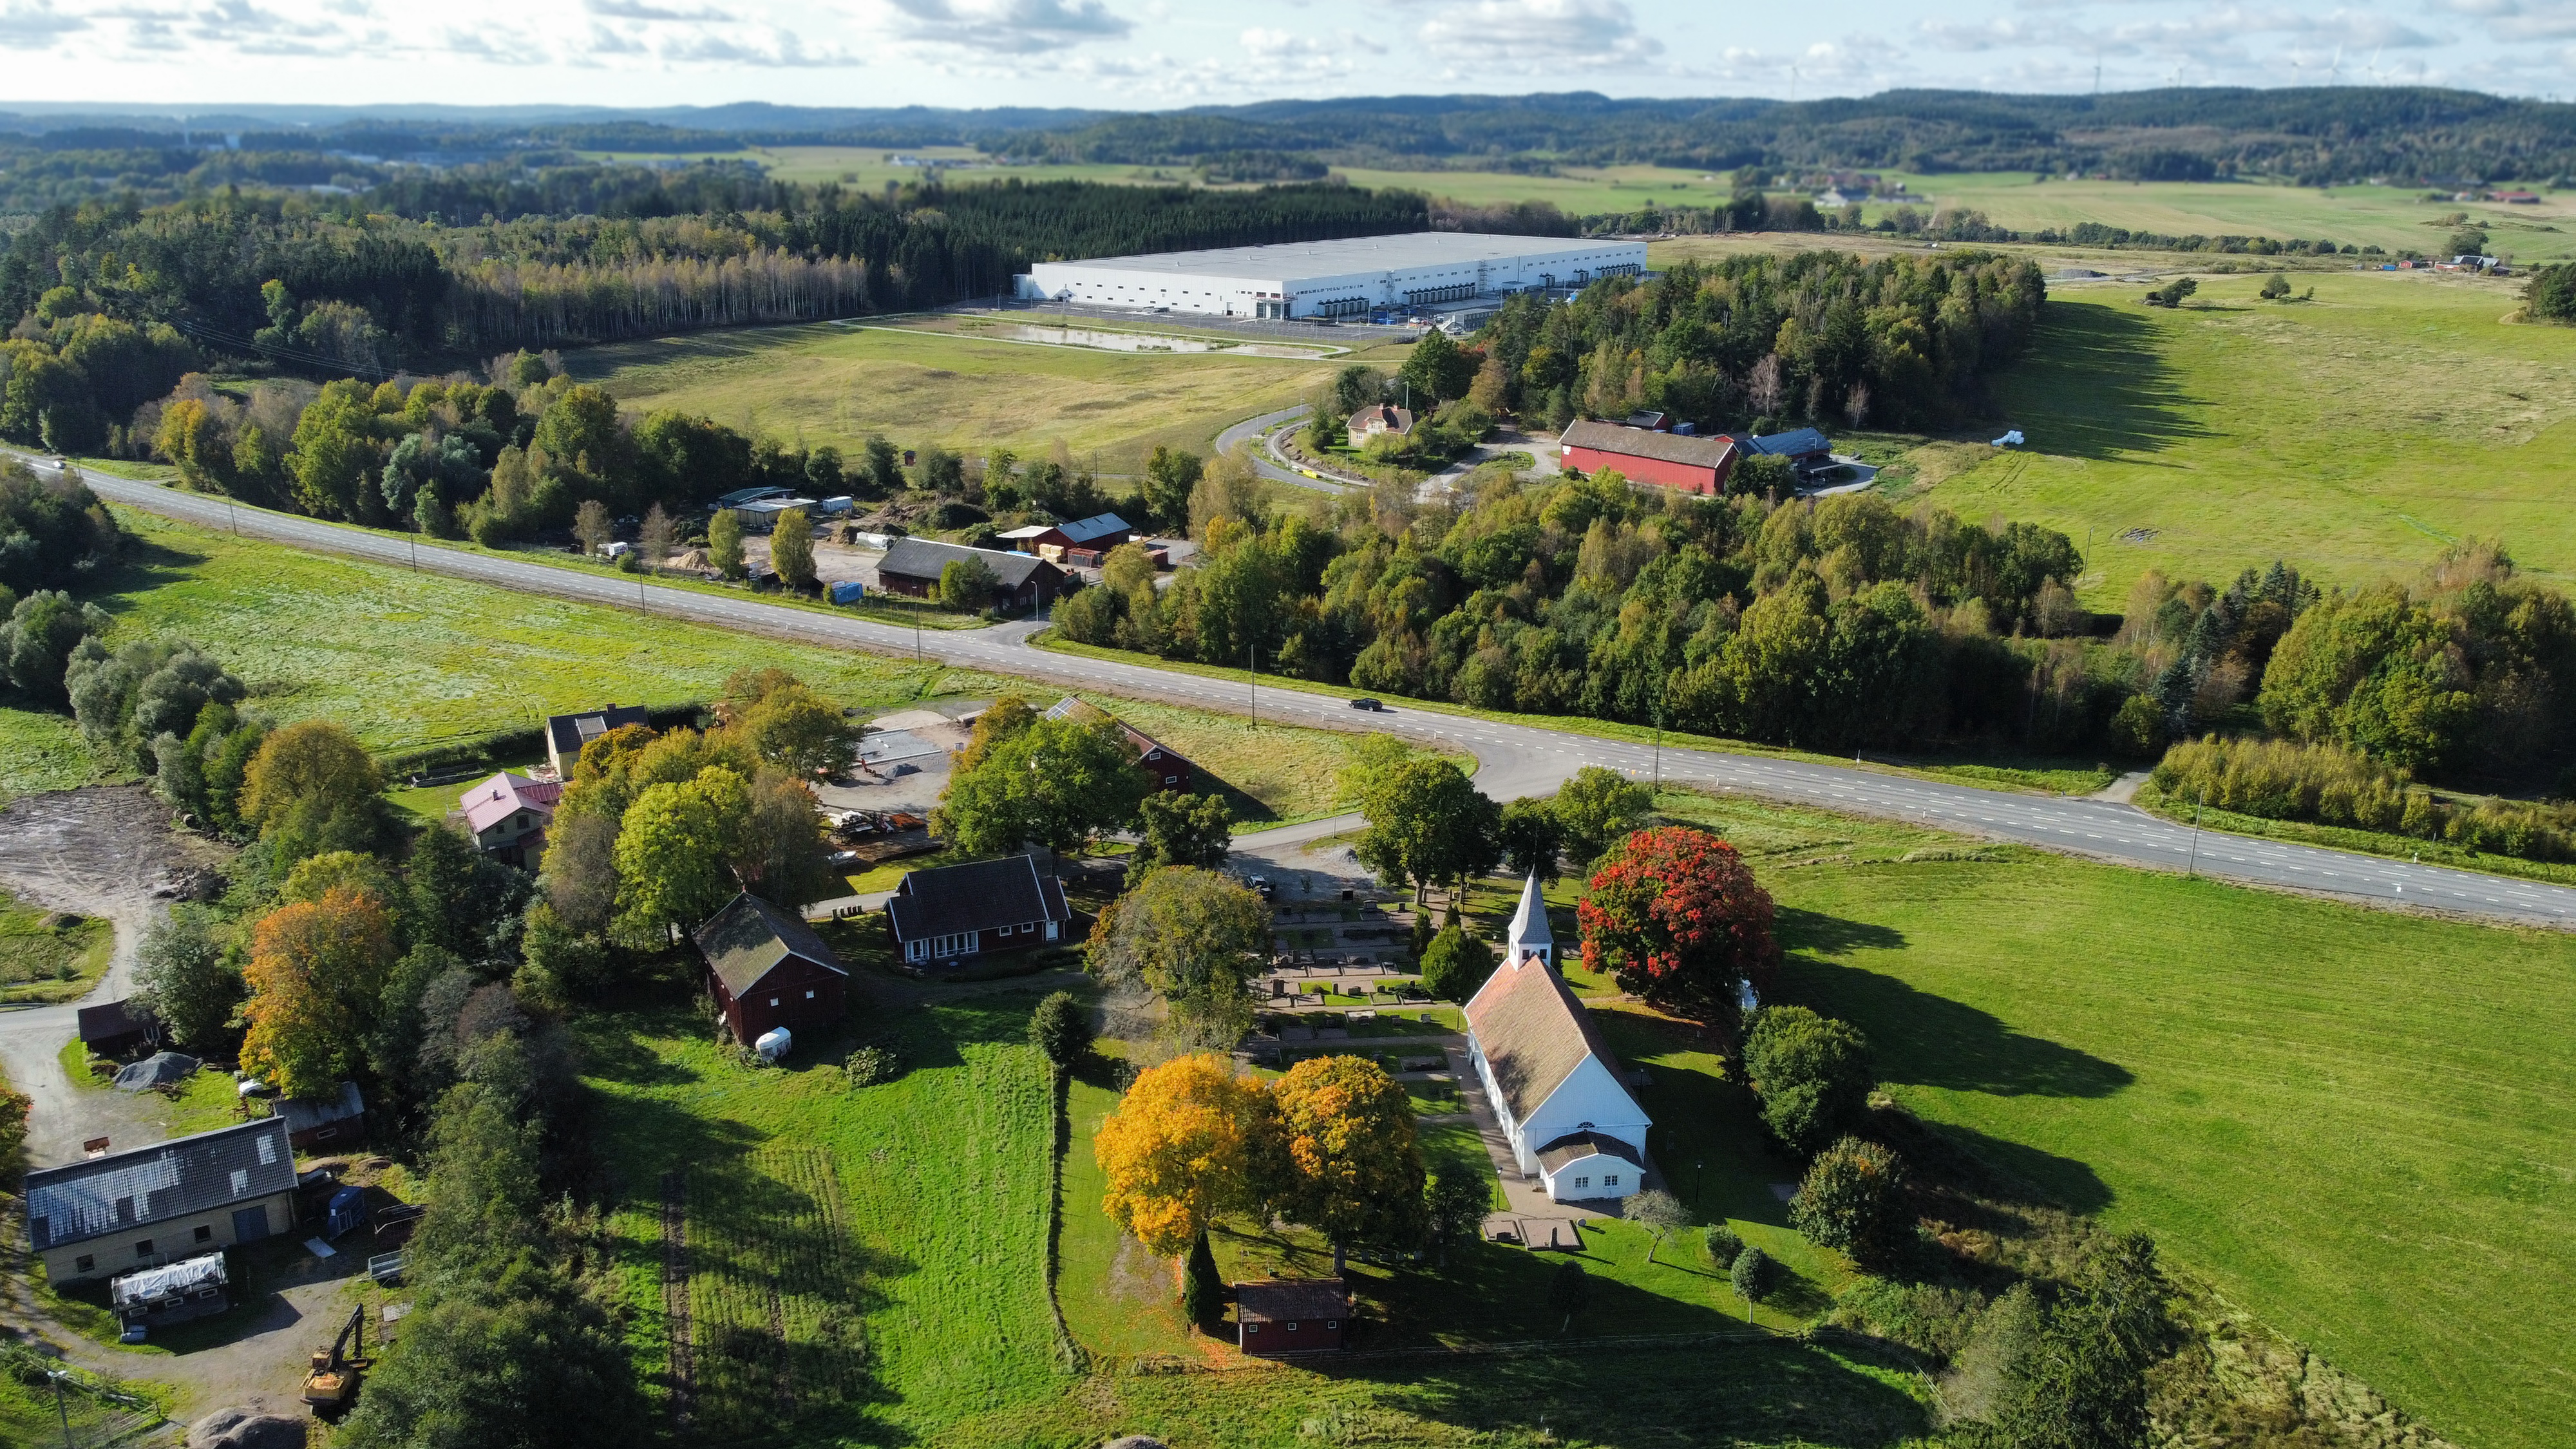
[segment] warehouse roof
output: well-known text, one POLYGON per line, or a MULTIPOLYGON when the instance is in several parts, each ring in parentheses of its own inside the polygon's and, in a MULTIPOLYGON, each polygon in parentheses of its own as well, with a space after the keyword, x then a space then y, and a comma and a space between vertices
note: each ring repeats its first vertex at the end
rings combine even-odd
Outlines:
POLYGON ((1382 236, 1282 243, 1088 259, 1054 265, 1206 275, 1281 277, 1326 276, 1571 253, 1643 252, 1642 244, 1563 238, 1451 232, 1417 232, 1382 236))

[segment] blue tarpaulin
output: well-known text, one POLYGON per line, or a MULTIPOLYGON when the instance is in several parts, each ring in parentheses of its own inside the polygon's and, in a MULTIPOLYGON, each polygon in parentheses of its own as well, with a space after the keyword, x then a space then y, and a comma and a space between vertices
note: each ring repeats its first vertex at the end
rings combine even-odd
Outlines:
POLYGON ((829 601, 836 605, 856 603, 864 597, 864 586, 859 581, 832 583, 829 588, 829 601))

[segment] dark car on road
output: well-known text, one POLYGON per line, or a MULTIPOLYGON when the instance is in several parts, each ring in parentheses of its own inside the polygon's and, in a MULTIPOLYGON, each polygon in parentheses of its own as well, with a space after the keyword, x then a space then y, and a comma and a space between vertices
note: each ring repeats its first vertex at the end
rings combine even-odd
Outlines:
POLYGON ((1350 708, 1372 712, 1382 712, 1384 707, 1380 700, 1373 698, 1363 697, 1352 699, 1349 703, 1350 708))

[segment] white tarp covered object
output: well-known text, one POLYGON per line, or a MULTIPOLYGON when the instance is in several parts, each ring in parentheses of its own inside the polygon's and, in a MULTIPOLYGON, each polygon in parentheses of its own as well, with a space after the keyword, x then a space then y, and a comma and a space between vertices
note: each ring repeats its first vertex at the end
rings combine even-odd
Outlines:
POLYGON ((118 1312, 164 1300, 182 1299, 204 1289, 221 1289, 229 1284, 225 1256, 219 1252, 123 1274, 110 1281, 110 1300, 118 1312))
POLYGON ((755 1050, 763 1060, 774 1062, 783 1057, 789 1049, 792 1036, 787 1028, 774 1028, 760 1036, 755 1043, 755 1050))
POLYGON ((1993 441, 1992 446, 2001 447, 2022 445, 2025 441, 2023 433, 2017 429, 2012 429, 1993 441))

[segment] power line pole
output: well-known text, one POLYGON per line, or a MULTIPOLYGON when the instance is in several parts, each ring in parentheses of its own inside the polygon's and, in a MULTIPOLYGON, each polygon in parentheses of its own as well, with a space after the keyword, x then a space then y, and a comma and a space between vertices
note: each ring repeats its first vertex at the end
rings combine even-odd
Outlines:
POLYGON ((2200 831, 2202 813, 2205 808, 2205 791, 2196 796, 2195 814, 2186 871, 2187 877, 2196 873, 2196 853, 2197 837, 2200 831))
POLYGON ((1247 640, 1247 667, 1248 689, 1250 693, 1250 729, 1257 732, 1258 725, 1257 704, 1257 669, 1255 665, 1257 643, 1247 640))

